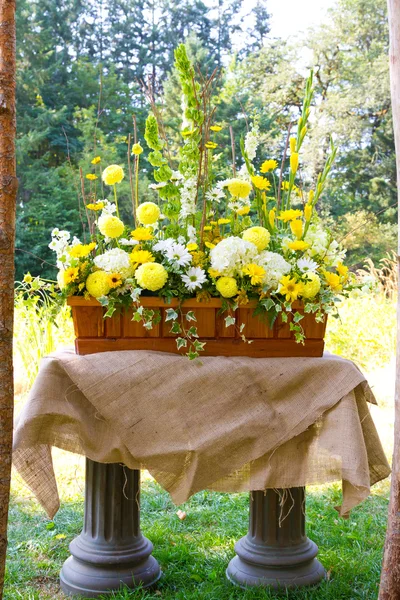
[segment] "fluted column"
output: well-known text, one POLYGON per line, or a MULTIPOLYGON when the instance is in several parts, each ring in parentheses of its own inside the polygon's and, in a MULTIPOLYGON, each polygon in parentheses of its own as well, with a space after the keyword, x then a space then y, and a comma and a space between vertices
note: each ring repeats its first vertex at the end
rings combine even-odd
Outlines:
POLYGON ((230 562, 227 569, 227 578, 241 587, 252 586, 265 586, 289 588, 316 584, 325 577, 325 569, 316 559, 318 548, 305 534, 305 489, 300 487, 278 490, 254 491, 250 493, 250 510, 249 529, 247 535, 235 544, 236 555, 230 562))
POLYGON ((119 464, 102 464, 86 459, 85 505, 84 524, 81 534, 71 542, 69 547, 71 555, 64 564, 60 576, 62 590, 69 595, 89 597, 94 597, 117 590, 123 585, 133 588, 140 584, 145 588, 157 582, 161 574, 159 565, 151 555, 153 547, 150 541, 141 534, 140 527, 140 471, 130 469, 119 464))

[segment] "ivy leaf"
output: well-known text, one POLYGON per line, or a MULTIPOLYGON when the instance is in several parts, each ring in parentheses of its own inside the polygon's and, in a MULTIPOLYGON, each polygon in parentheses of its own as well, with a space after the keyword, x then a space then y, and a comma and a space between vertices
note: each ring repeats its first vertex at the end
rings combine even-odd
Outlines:
POLYGON ((274 305, 275 307, 275 302, 270 298, 268 298, 262 301, 262 305, 266 308, 267 311, 273 307, 274 305))
POLYGON ((111 318, 114 313, 116 309, 114 306, 110 306, 105 314, 105 317, 109 317, 111 318))
POLYGON ((108 297, 104 296, 99 296, 101 297, 97 298, 98 301, 103 307, 108 305, 109 304, 109 300, 108 297))
POLYGON ((182 329, 178 321, 175 321, 172 326, 169 333, 178 334, 182 332, 182 329))
POLYGON ((195 340, 193 344, 193 346, 196 351, 196 352, 200 352, 204 350, 205 342, 201 342, 197 340, 195 340))
POLYGON ((240 333, 242 333, 244 328, 245 328, 245 323, 242 323, 240 326, 240 333))
POLYGON ((283 323, 287 323, 288 319, 288 316, 286 312, 282 312, 281 317, 283 323))
POLYGON ((191 350, 187 353, 189 360, 193 360, 199 357, 199 356, 198 352, 191 350))
POLYGON ((142 317, 140 313, 138 312, 140 311, 135 311, 135 314, 134 312, 132 320, 136 322, 140 322, 142 319, 142 317))
POLYGON ((228 316, 226 317, 225 318, 225 326, 228 327, 235 324, 236 320, 234 317, 228 316))
POLYGON ((166 314, 165 321, 167 322, 171 320, 175 320, 178 318, 178 314, 174 309, 170 308, 166 310, 166 314))
POLYGON ((189 321, 197 321, 197 320, 193 311, 189 311, 186 315, 186 320, 189 321))
POLYGON ((187 347, 187 340, 181 337, 179 337, 176 339, 177 349, 179 350, 184 347, 187 347))
POLYGON ((191 327, 190 327, 187 333, 187 336, 190 337, 198 337, 197 328, 193 326, 191 327))
POLYGON ((153 324, 152 321, 148 321, 143 324, 145 329, 147 330, 151 330, 153 328, 153 324))
POLYGON ((296 312, 293 317, 293 321, 296 323, 297 323, 303 319, 304 317, 305 316, 298 312, 296 312))

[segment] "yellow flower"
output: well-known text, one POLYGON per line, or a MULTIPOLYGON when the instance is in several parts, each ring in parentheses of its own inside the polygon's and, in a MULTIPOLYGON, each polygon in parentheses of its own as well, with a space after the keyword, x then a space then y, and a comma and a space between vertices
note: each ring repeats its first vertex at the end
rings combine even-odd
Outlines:
POLYGON ((251 191, 251 184, 247 181, 239 179, 232 179, 228 185, 228 189, 231 194, 236 197, 241 198, 247 198, 251 191))
POLYGON ((253 184, 257 189, 264 190, 268 190, 271 186, 270 182, 264 177, 260 175, 256 175, 251 177, 251 180, 253 184))
MULTIPOLYGON (((288 191, 290 186, 289 182, 288 181, 284 181, 283 183, 282 181, 281 189, 284 191, 288 191)), ((297 195, 301 195, 300 189, 295 185, 292 186, 292 191, 296 193, 297 195)))
POLYGON ((93 165, 100 163, 101 159, 100 156, 97 156, 92 159, 91 164, 95 164, 93 165))
POLYGON ((98 178, 98 176, 94 174, 90 173, 86 175, 86 177, 87 179, 92 181, 93 180, 99 179, 98 178))
POLYGON ((250 207, 248 206, 243 206, 243 207, 236 210, 236 213, 241 216, 245 216, 245 215, 249 214, 250 210, 250 207))
POLYGON ((290 149, 291 153, 294 153, 296 150, 296 138, 292 137, 291 139, 290 137, 290 149))
POLYGON ((140 155, 143 151, 143 149, 140 143, 135 143, 137 144, 133 144, 131 153, 134 155, 140 155))
POLYGON ((109 286, 111 289, 116 288, 122 285, 122 278, 121 274, 117 273, 112 273, 108 275, 108 282, 109 286))
POLYGON ((195 129, 191 129, 193 130, 186 130, 181 132, 181 135, 185 137, 193 135, 195 133, 195 129))
POLYGON ((307 222, 310 221, 312 214, 312 212, 313 208, 311 204, 306 204, 304 208, 304 216, 307 222))
POLYGON ((64 271, 64 280, 66 286, 70 283, 74 282, 79 276, 79 268, 77 267, 70 267, 64 271))
POLYGON ((136 215, 139 222, 144 225, 151 225, 158 221, 160 214, 160 210, 159 206, 152 202, 144 202, 146 203, 140 204, 136 212, 136 215))
POLYGON ((309 192, 308 199, 308 203, 311 204, 313 203, 314 198, 315 194, 314 190, 310 190, 309 192))
POLYGON ((25 274, 23 280, 26 283, 31 283, 33 279, 33 278, 29 272, 25 274))
POLYGON ((243 268, 243 273, 251 278, 251 284, 253 285, 262 284, 266 272, 264 268, 254 263, 250 263, 243 268))
POLYGON ((213 268, 209 268, 208 271, 209 275, 214 279, 221 276, 221 274, 218 270, 213 268))
POLYGON ((210 125, 210 130, 215 131, 213 132, 218 132, 222 130, 222 127, 218 125, 212 125, 211 127, 210 125))
POLYGON ((147 241, 153 239, 153 237, 152 232, 153 232, 152 228, 148 227, 139 227, 137 228, 131 232, 131 235, 135 240, 140 241, 147 241))
POLYGON ((203 231, 211 231, 212 229, 212 227, 210 226, 204 226, 203 231))
POLYGON ((213 149, 217 148, 218 144, 214 142, 210 141, 209 141, 205 143, 205 147, 208 149, 213 149))
POLYGON ((196 252, 192 252, 192 265, 195 266, 203 267, 206 262, 206 256, 204 252, 202 251, 194 251, 196 252))
POLYGON ((168 274, 165 268, 161 264, 152 262, 148 262, 139 266, 135 273, 135 277, 140 287, 152 291, 156 291, 162 288, 165 284, 168 278, 168 274))
POLYGON ((235 296, 238 292, 237 282, 235 278, 231 277, 222 277, 217 280, 216 284, 216 288, 223 297, 228 298, 235 296))
POLYGON ((230 219, 224 218, 219 218, 217 224, 218 222, 218 226, 219 225, 229 224, 231 222, 230 219))
POLYGON ((244 289, 240 289, 242 290, 239 290, 238 294, 235 300, 236 301, 238 305, 246 305, 249 303, 249 299, 245 290, 244 289))
POLYGON ((205 244, 206 247, 210 249, 211 249, 215 248, 215 244, 214 244, 210 242, 206 241, 205 244))
POLYGON ((86 289, 90 295, 96 298, 107 295, 110 291, 109 278, 109 274, 104 271, 99 270, 89 275, 86 281, 86 289))
POLYGON ((307 283, 302 283, 301 290, 300 294, 303 298, 310 299, 314 298, 318 293, 320 291, 321 283, 319 276, 316 273, 310 272, 305 273, 305 274, 309 280, 307 283))
POLYGON ((98 226, 101 233, 105 236, 111 238, 116 238, 121 236, 125 228, 124 224, 118 217, 110 215, 103 215, 98 222, 98 226))
POLYGON ((336 274, 326 271, 324 271, 324 276, 328 284, 331 288, 333 291, 338 292, 342 290, 342 286, 340 276, 336 274))
POLYGON ((290 210, 285 210, 280 212, 278 218, 280 220, 284 221, 285 223, 301 217, 302 215, 302 211, 297 209, 288 209, 290 210))
POLYGON ((104 207, 104 203, 102 202, 98 202, 94 203, 91 203, 87 204, 87 208, 90 210, 97 211, 102 210, 104 207))
POLYGON ((152 253, 146 250, 133 250, 131 254, 130 255, 130 261, 134 268, 135 269, 141 264, 149 263, 155 261, 155 258, 152 253))
POLYGON ((348 277, 349 268, 346 266, 341 262, 339 262, 337 266, 337 270, 340 276, 343 277, 344 280, 347 281, 348 277))
POLYGON ((256 226, 248 229, 243 232, 242 236, 244 240, 253 243, 257 247, 258 251, 262 251, 268 246, 270 239, 270 234, 267 229, 263 227, 256 226))
POLYGON ((216 224, 217 226, 218 222, 214 220, 212 220, 211 219, 210 224, 215 226, 216 224))
POLYGON ((272 159, 268 159, 262 163, 260 170, 261 173, 267 173, 267 172, 275 170, 278 166, 278 164, 276 160, 272 159))
POLYGON ((303 224, 301 220, 297 219, 294 220, 290 222, 290 227, 293 234, 299 239, 302 237, 303 231, 303 224))
POLYGON ((297 152, 293 152, 290 157, 290 166, 292 173, 296 173, 298 168, 299 162, 299 155, 297 152))
POLYGON ((198 244, 196 243, 188 243, 186 247, 189 252, 194 251, 198 249, 198 244))
POLYGON ((308 249, 310 245, 307 243, 301 240, 298 240, 288 243, 288 247, 292 250, 297 251, 302 251, 308 249))
POLYGON ((77 245, 72 247, 69 251, 69 253, 72 257, 76 258, 80 258, 85 257, 96 247, 96 243, 92 241, 92 243, 86 245, 80 244, 77 245))
POLYGON ((284 276, 280 281, 280 286, 278 290, 279 293, 285 296, 286 300, 292 302, 297 299, 302 289, 302 285, 296 281, 296 279, 289 276, 284 276))
POLYGON ((124 176, 124 172, 122 168, 118 165, 113 164, 106 167, 102 174, 102 178, 105 184, 110 186, 119 183, 123 180, 124 176))
POLYGON ((268 219, 269 217, 269 223, 272 229, 273 228, 275 227, 275 225, 276 209, 274 208, 269 211, 268 219))

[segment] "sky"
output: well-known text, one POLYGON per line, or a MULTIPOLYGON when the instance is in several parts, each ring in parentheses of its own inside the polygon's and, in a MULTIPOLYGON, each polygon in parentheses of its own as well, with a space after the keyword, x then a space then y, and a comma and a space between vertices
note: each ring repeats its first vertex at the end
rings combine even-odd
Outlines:
MULTIPOLYGON (((287 38, 307 29, 307 28, 328 21, 327 9, 331 7, 335 4, 335 0, 266 0, 266 5, 271 17, 270 23, 271 27, 270 35, 273 37, 287 38)), ((249 8, 253 0, 247 0, 246 4, 249 8)))

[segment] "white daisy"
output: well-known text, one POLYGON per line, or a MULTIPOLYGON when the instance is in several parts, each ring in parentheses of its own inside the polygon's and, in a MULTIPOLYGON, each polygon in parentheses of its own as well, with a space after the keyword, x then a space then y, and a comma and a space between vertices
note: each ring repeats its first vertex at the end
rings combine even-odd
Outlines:
POLYGON ((183 244, 175 243, 168 247, 165 252, 166 256, 170 261, 175 263, 181 266, 186 266, 191 263, 192 257, 189 252, 183 244))
POLYGON ((121 239, 119 239, 119 244, 125 246, 133 246, 139 244, 139 242, 138 240, 123 238, 121 239))
POLYGON ((184 283, 186 288, 190 291, 194 290, 201 287, 204 282, 205 284, 206 278, 206 274, 204 270, 199 267, 192 267, 188 269, 185 275, 182 275, 182 280, 184 283))
POLYGON ((153 250, 165 253, 170 248, 175 244, 175 242, 174 238, 166 238, 168 239, 160 240, 153 246, 153 250))
POLYGON ((300 270, 304 272, 307 271, 315 272, 318 267, 318 264, 313 260, 311 258, 303 257, 304 258, 300 258, 297 262, 297 265, 300 270))

